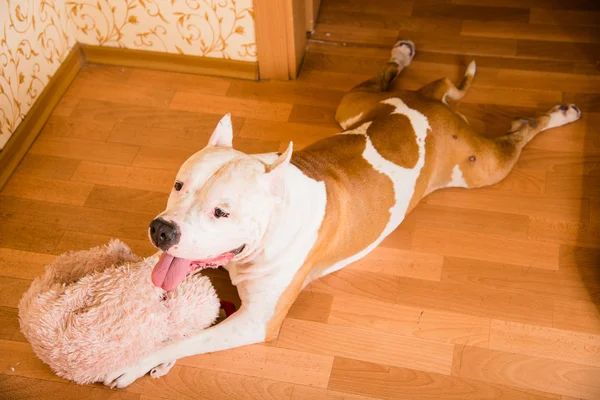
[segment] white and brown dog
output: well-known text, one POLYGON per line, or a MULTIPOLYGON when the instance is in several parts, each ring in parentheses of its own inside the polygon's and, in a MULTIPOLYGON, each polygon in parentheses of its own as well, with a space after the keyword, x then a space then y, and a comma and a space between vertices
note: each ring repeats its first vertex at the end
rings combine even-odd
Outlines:
POLYGON ((390 83, 414 57, 414 44, 409 41, 399 41, 392 50, 392 56, 376 77, 357 86, 346 94, 338 108, 336 118, 345 131, 317 142, 300 151, 292 152, 292 145, 282 154, 247 155, 232 148, 232 127, 228 114, 220 121, 206 147, 186 161, 179 171, 165 211, 150 224, 150 235, 153 243, 164 252, 153 272, 153 282, 167 291, 173 289, 190 273, 201 268, 225 265, 242 301, 241 309, 225 321, 190 338, 164 347, 137 364, 108 375, 104 384, 114 387, 125 387, 149 371, 169 367, 178 358, 267 341, 276 337, 286 314, 301 290, 311 281, 336 271, 366 255, 397 227, 422 198, 435 190, 448 187, 476 188, 494 184, 506 177, 516 163, 522 149, 539 132, 578 120, 582 113, 573 105, 558 105, 544 115, 514 121, 508 134, 494 139, 477 134, 462 116, 449 107, 447 100, 460 100, 467 92, 475 73, 475 62, 471 63, 461 84, 457 87, 447 79, 438 80, 416 91, 387 92, 390 83))

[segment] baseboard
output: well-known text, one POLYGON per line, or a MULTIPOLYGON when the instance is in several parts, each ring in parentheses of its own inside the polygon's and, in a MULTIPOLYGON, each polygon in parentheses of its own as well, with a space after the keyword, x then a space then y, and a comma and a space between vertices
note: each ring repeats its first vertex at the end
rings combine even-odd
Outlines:
POLYGON ((71 83, 77 75, 85 62, 80 46, 76 44, 62 63, 32 106, 0 152, 0 190, 2 189, 29 149, 40 132, 56 106, 59 102, 71 83))
POLYGON ((258 63, 226 59, 192 56, 179 54, 109 47, 81 45, 87 63, 111 65, 150 69, 204 75, 208 75, 253 80, 258 80, 258 63))

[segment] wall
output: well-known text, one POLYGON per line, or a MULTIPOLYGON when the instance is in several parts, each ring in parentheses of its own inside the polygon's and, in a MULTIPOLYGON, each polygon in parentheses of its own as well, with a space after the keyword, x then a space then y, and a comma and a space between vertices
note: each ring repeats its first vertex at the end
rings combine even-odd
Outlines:
POLYGON ((58 3, 63 0, 0 0, 0 149, 2 148, 46 85, 51 77, 68 54, 75 42, 65 31, 63 27, 66 26, 66 14, 58 3))
POLYGON ((108 46, 256 62, 257 61, 252 0, 0 0, 0 145, 1 149, 76 42, 94 45, 108 46))

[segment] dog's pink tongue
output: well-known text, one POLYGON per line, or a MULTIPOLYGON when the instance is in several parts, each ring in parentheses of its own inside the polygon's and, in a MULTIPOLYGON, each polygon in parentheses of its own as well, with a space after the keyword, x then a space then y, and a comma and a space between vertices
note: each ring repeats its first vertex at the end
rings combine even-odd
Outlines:
POLYGON ((173 290, 177 285, 183 281, 190 270, 191 260, 174 257, 164 252, 160 257, 152 272, 152 281, 154 285, 168 291, 173 290))

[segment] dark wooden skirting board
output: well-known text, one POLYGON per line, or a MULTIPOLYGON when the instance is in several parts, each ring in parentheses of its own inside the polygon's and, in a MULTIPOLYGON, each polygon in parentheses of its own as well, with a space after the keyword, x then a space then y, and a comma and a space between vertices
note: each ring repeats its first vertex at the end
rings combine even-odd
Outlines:
POLYGON ((83 53, 87 63, 151 69, 192 74, 217 76, 250 80, 258 80, 258 64, 254 62, 249 62, 234 60, 192 56, 187 55, 110 47, 81 45, 83 53))

